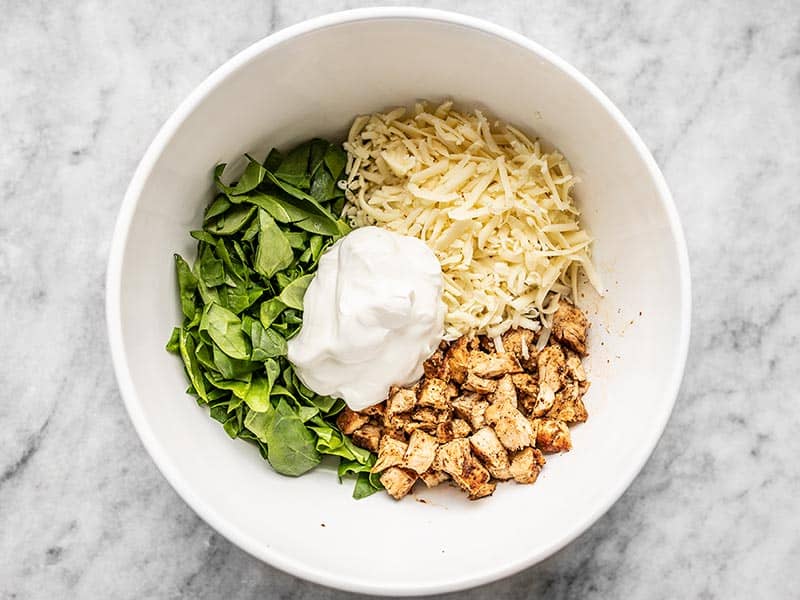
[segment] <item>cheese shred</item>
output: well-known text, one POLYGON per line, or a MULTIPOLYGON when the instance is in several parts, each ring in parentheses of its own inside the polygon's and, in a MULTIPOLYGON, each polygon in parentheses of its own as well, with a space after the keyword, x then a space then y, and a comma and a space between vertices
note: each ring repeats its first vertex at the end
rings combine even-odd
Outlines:
POLYGON ((590 257, 592 239, 582 227, 570 192, 577 181, 567 160, 557 151, 547 152, 517 129, 497 121, 491 122, 479 109, 470 114, 457 112, 450 101, 435 107, 419 102, 411 112, 399 107, 388 113, 356 117, 344 145, 347 155, 344 215, 353 227, 374 225, 423 240, 435 253, 442 267, 447 314, 445 320, 446 338, 451 340, 470 332, 496 338, 512 327, 549 328, 559 298, 576 300, 578 273, 583 273, 599 294, 602 287, 590 257))

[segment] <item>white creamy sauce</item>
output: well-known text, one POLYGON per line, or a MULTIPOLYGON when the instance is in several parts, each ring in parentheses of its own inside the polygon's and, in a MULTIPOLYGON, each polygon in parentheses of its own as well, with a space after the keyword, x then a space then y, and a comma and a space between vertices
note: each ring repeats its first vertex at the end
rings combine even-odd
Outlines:
POLYGON ((363 227, 355 230, 334 244, 321 258, 317 273, 306 291, 302 330, 288 344, 288 356, 302 382, 316 393, 342 398, 352 410, 361 410, 385 400, 391 385, 411 385, 423 375, 422 363, 434 352, 443 336, 445 305, 442 299, 443 284, 440 264, 432 251, 421 240, 374 227, 363 227))

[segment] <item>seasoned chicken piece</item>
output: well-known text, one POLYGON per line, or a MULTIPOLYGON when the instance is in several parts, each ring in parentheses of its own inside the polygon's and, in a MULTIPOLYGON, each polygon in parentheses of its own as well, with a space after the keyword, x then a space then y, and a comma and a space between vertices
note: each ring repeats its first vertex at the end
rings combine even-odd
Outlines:
POLYGON ((437 349, 423 364, 424 373, 426 377, 439 377, 444 361, 444 356, 448 346, 447 342, 442 341, 437 349))
POLYGON ((536 378, 529 374, 525 373, 518 373, 511 376, 512 381, 515 387, 518 392, 535 396, 538 394, 539 386, 536 378))
POLYGON ((525 373, 521 373, 512 375, 512 380, 518 392, 518 407, 526 414, 532 413, 536 404, 539 388, 536 378, 529 374, 525 373))
MULTIPOLYGON (((392 434, 392 432, 402 432, 409 423, 411 423, 411 418, 409 413, 394 413, 388 409, 384 412, 383 419, 383 424, 386 434, 392 434)), ((400 437, 397 435, 393 435, 393 437, 400 437)))
POLYGON ((566 372, 571 379, 580 382, 586 382, 586 375, 580 356, 571 350, 566 350, 566 372))
POLYGON ((480 393, 491 393, 496 389, 497 383, 495 380, 482 378, 472 373, 468 373, 466 379, 462 385, 464 389, 480 393))
POLYGON ((573 382, 568 384, 559 392, 555 396, 555 400, 553 406, 546 414, 547 417, 562 421, 569 423, 583 422, 587 420, 588 416, 585 406, 581 398, 582 394, 579 383, 573 382))
POLYGON ((555 398, 555 394, 563 386, 566 367, 565 357, 560 347, 556 345, 549 345, 542 350, 537 359, 539 372, 539 392, 536 405, 533 412, 535 416, 544 415, 552 406, 555 398))
POLYGON ((417 400, 415 392, 411 389, 393 387, 390 391, 390 396, 386 403, 388 413, 394 415, 411 411, 416 404, 417 400))
POLYGON ((553 317, 552 335, 559 341, 568 346, 580 355, 586 355, 586 340, 588 325, 588 320, 581 310, 576 307, 571 303, 561 300, 553 317))
POLYGON ((399 500, 405 496, 412 488, 417 479, 417 473, 401 467, 393 466, 384 471, 380 477, 380 481, 388 492, 394 499, 399 500))
POLYGON ((337 416, 336 423, 343 434, 349 435, 369 422, 369 416, 356 412, 352 411, 349 407, 345 407, 343 411, 337 416))
POLYGON ((494 379, 507 374, 517 373, 521 373, 522 369, 515 356, 509 353, 492 354, 488 354, 481 352, 472 352, 470 355, 468 369, 469 373, 481 378, 494 379))
POLYGON ((463 419, 469 423, 472 429, 476 430, 483 426, 485 422, 485 412, 490 403, 480 398, 479 394, 471 394, 467 393, 452 401, 452 405, 458 415, 463 419))
POLYGON ((469 357, 469 339, 465 336, 462 337, 452 342, 445 355, 444 360, 439 376, 444 379, 452 379, 460 384, 464 382, 467 375, 467 369, 469 357))
POLYGON ((494 430, 489 427, 483 427, 472 435, 469 439, 474 453, 486 466, 492 477, 502 480, 510 479, 508 454, 498 438, 494 430))
POLYGON ((417 408, 411 415, 412 419, 419 422, 436 423, 438 422, 437 411, 432 408, 417 408))
POLYGON ((408 421, 403 427, 403 432, 408 435, 410 435, 415 431, 422 431, 430 434, 435 435, 438 425, 436 422, 428 421, 429 422, 413 421, 408 421))
POLYGON ((533 444, 533 431, 530 423, 526 417, 515 408, 512 413, 501 416, 494 422, 493 426, 497 436, 503 445, 509 450, 517 450, 533 444))
POLYGON ((492 495, 496 488, 496 482, 490 482, 477 485, 470 491, 468 498, 471 500, 476 500, 488 496, 492 495))
POLYGON ((528 447, 512 455, 509 470, 510 474, 516 482, 523 484, 531 484, 535 482, 541 470, 545 463, 545 459, 541 452, 534 448, 528 447))
POLYGON ((461 419, 453 419, 451 423, 454 438, 460 438, 469 436, 471 434, 472 430, 469 424, 465 421, 461 419))
POLYGON ((434 469, 430 469, 424 473, 420 474, 420 478, 425 484, 429 488, 435 487, 441 483, 450 479, 450 475, 442 471, 432 470, 434 469))
POLYGON ((534 365, 536 354, 534 336, 534 332, 528 329, 520 328, 515 328, 507 331, 501 338, 505 351, 512 354, 524 365, 533 359, 534 365))
POLYGON ((565 452, 571 450, 571 439, 568 426, 563 422, 548 418, 534 419, 532 424, 536 431, 536 446, 544 452, 554 453, 555 452, 565 452))
POLYGON ((406 443, 393 438, 385 434, 380 441, 377 460, 371 470, 373 474, 384 470, 390 467, 399 465, 403 462, 404 456, 408 447, 406 443))
POLYGON ((472 455, 470 442, 466 438, 461 438, 440 446, 434 462, 434 469, 442 470, 450 474, 457 485, 469 493, 471 499, 484 496, 493 491, 486 488, 490 480, 490 475, 487 469, 472 455))
POLYGON ((427 378, 422 382, 418 396, 418 405, 425 407, 432 407, 438 410, 446 409, 449 405, 449 392, 447 384, 444 380, 436 378, 427 378))
POLYGON ((404 458, 404 462, 403 466, 414 471, 419 474, 423 473, 429 469, 435 457, 438 444, 435 438, 428 434, 420 430, 416 430, 411 434, 408 446, 404 458))
POLYGON ((352 440, 355 445, 373 452, 377 452, 379 447, 380 440, 382 436, 382 429, 378 426, 371 424, 366 424, 352 433, 352 440))
POLYGON ((383 416, 386 406, 386 402, 381 402, 381 403, 368 407, 358 413, 370 417, 375 417, 379 419, 383 416))
POLYGON ((517 407, 517 397, 516 388, 513 382, 512 376, 507 375, 498 380, 496 389, 490 396, 490 404, 496 406, 502 406, 514 409, 517 407))
POLYGON ((447 422, 439 423, 436 429, 436 438, 439 443, 446 443, 455 439, 452 420, 447 422))

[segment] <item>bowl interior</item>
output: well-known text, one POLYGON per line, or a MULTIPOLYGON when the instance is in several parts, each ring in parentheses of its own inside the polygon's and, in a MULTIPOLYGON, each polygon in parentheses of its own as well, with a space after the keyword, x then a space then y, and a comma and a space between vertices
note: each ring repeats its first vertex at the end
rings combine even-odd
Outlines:
POLYGON ((117 257, 110 266, 109 325, 121 387, 136 428, 162 471, 192 507, 231 540, 257 556, 303 577, 350 590, 408 593, 439 591, 480 583, 510 573, 552 553, 593 523, 623 491, 650 453, 668 417, 683 366, 688 311, 685 260, 680 233, 658 172, 611 108, 546 53, 463 20, 387 17, 332 20, 263 42, 218 72, 188 101, 149 152, 132 185, 115 242, 117 257), (382 494, 360 501, 351 500, 352 483, 337 485, 334 467, 324 467, 295 480, 275 474, 250 445, 230 439, 185 392, 186 384, 179 360, 163 351, 172 326, 180 322, 171 254, 195 255, 189 230, 200 226, 202 210, 211 196, 211 171, 217 162, 234 160, 246 151, 261 156, 272 146, 286 147, 315 135, 342 139, 353 116, 425 98, 439 100, 449 96, 465 107, 479 106, 545 140, 565 153, 582 182, 576 190, 584 221, 596 239, 595 258, 608 292, 601 300, 588 293, 583 303, 591 314, 589 421, 572 429, 574 450, 551 458, 535 486, 500 485, 492 498, 473 503, 445 485, 397 503, 382 494))

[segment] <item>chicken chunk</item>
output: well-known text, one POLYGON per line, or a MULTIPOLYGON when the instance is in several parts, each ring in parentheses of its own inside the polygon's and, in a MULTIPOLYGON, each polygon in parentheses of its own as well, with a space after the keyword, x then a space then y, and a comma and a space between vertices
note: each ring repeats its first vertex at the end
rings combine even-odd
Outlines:
POLYGON ((423 364, 424 373, 426 377, 439 377, 442 372, 442 368, 444 363, 444 357, 448 346, 447 342, 442 341, 437 349, 423 364))
POLYGON ((423 473, 429 469, 434 460, 438 444, 435 438, 421 430, 416 430, 411 434, 403 462, 403 466, 414 471, 419 474, 423 473))
POLYGON ((578 382, 573 382, 568 384, 559 392, 555 396, 555 400, 553 406, 546 414, 546 416, 560 421, 571 423, 583 422, 587 420, 588 416, 585 406, 581 397, 582 393, 578 382))
POLYGON ((393 466, 384 471, 380 477, 380 481, 386 489, 387 493, 395 499, 399 500, 409 493, 418 477, 416 473, 410 470, 397 466, 393 466))
POLYGON ((383 416, 386 404, 387 403, 384 402, 368 407, 358 412, 364 416, 380 418, 383 416))
POLYGON ((490 404, 495 405, 504 405, 513 408, 517 408, 517 395, 513 380, 511 375, 506 375, 498 380, 496 389, 490 396, 490 404))
POLYGON ((545 459, 541 452, 534 448, 528 447, 512 455, 509 470, 510 474, 516 482, 523 484, 530 484, 535 482, 541 470, 545 463, 545 459))
POLYGON ((469 436, 471 434, 472 430, 469 424, 465 421, 461 419, 453 419, 451 423, 454 438, 460 438, 469 436))
POLYGON ((555 393, 559 391, 564 383, 564 375, 566 368, 565 357, 560 347, 556 345, 549 345, 539 354, 537 359, 539 374, 539 391, 536 405, 533 412, 535 416, 544 415, 552 406, 555 399, 555 393))
POLYGON ((416 406, 417 398, 413 390, 406 388, 399 388, 393 387, 388 400, 387 401, 387 411, 392 415, 409 412, 416 406))
POLYGON ((475 500, 492 495, 496 488, 496 483, 491 481, 486 483, 482 483, 473 487, 468 496, 469 500, 475 500))
POLYGON ((462 438, 440 446, 434 464, 434 468, 449 473, 453 480, 474 499, 490 494, 493 490, 486 487, 490 480, 489 471, 472 455, 470 442, 466 439, 462 438))
POLYGON ((481 378, 490 379, 494 379, 507 374, 517 373, 521 373, 522 369, 519 364, 515 356, 509 353, 489 354, 481 352, 472 352, 470 354, 468 370, 470 374, 481 378))
POLYGON ((349 435, 369 422, 369 416, 367 416, 351 410, 349 407, 345 407, 343 411, 338 416, 336 420, 337 425, 343 434, 349 435))
POLYGON ((552 333, 555 338, 579 354, 586 355, 586 341, 588 325, 588 321, 583 312, 572 304, 563 300, 561 300, 553 317, 552 333))
POLYGON ((377 452, 379 447, 379 443, 382 435, 382 431, 380 427, 372 424, 367 424, 352 433, 352 440, 355 445, 373 452, 377 452))
POLYGON ((580 356, 571 350, 567 350, 565 354, 566 356, 566 372, 571 379, 580 382, 586 382, 586 375, 580 356))
POLYGON ((483 427, 472 435, 469 439, 472 449, 475 454, 486 466, 492 477, 502 480, 510 479, 508 454, 498 438, 494 430, 489 427, 483 427))
POLYGON ((380 441, 377 460, 371 470, 372 473, 377 473, 387 469, 387 468, 400 465, 403 461, 408 445, 406 443, 393 438, 385 434, 380 441))
POLYGON ((437 378, 426 378, 422 383, 418 397, 418 404, 423 407, 431 407, 440 410, 448 408, 449 404, 449 392, 447 384, 444 380, 437 378))
POLYGON ((494 422, 493 426, 496 433, 503 446, 509 450, 517 450, 533 444, 533 431, 530 423, 526 417, 514 408, 512 414, 507 414, 500 417, 494 422))
POLYGON ((430 469, 419 476, 428 488, 434 487, 450 479, 450 475, 445 472, 430 469))
POLYGON ((445 355, 440 375, 444 379, 450 378, 460 384, 464 383, 467 375, 467 371, 469 356, 469 339, 465 336, 462 337, 452 342, 445 355))
POLYGON ((463 384, 463 389, 469 390, 478 393, 482 393, 484 394, 493 392, 497 388, 497 383, 495 380, 483 378, 478 376, 473 373, 468 373, 463 384))
POLYGON ((459 398, 452 401, 452 405, 458 415, 468 423, 475 431, 485 424, 485 412, 490 403, 480 398, 479 394, 464 394, 459 398))
POLYGON ((561 452, 565 452, 571 449, 571 438, 568 426, 564 422, 549 418, 535 419, 532 424, 536 432, 536 445, 541 451, 550 453, 561 452))
POLYGON ((514 355, 522 365, 527 367, 527 364, 532 361, 535 366, 535 357, 536 353, 535 349, 534 332, 528 329, 520 328, 516 328, 508 330, 501 338, 505 351, 514 355))
POLYGON ((511 374, 512 382, 518 392, 535 396, 538 394, 539 386, 536 378, 529 374, 525 373, 511 374))

